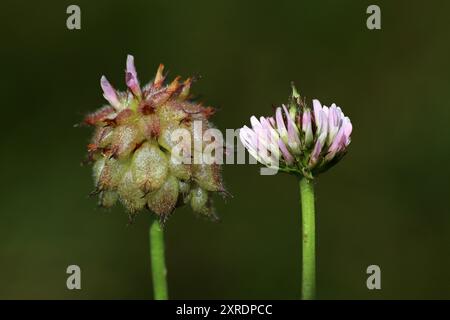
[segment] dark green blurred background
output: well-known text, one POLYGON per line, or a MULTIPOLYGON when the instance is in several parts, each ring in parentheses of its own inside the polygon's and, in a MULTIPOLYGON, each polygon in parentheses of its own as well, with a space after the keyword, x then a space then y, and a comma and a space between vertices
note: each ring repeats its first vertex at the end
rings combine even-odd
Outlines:
MULTIPOLYGON (((271 114, 271 105, 286 102, 292 79, 308 99, 318 97, 324 104, 338 103, 354 124, 353 143, 344 161, 317 180, 318 297, 324 299, 352 298, 359 299, 450 298, 450 213, 448 208, 450 184, 450 127, 449 1, 180 1, 2 1, 1 36, 2 139, 1 146, 0 298, 48 299, 152 298, 148 245, 149 214, 144 212, 131 227, 121 206, 107 212, 96 207, 96 200, 87 196, 93 188, 90 168, 80 166, 91 134, 90 128, 73 128, 86 114, 104 104, 98 80, 103 73, 119 88, 123 89, 126 54, 134 54, 142 83, 151 79, 161 61, 170 72, 169 76, 201 74, 204 78, 192 88, 206 104, 220 108, 213 122, 221 129, 242 127, 252 115, 271 114), (82 268, 82 291, 66 290, 66 266, 76 264, 82 268), (70 3, 81 6, 82 30, 70 32, 66 27, 66 8, 70 3), (382 269, 382 291, 369 291, 366 287, 366 268, 375 263, 382 269), (367 5, 379 4, 382 12, 382 31, 369 31, 366 27, 367 5)), ((216 224, 197 218, 187 209, 178 210, 166 225, 167 258, 171 298, 218 298, 291 299, 299 297, 300 271, 300 217, 296 179, 287 175, 261 176, 257 165, 229 165, 224 168, 225 182, 234 199, 215 201, 222 220, 216 224)))

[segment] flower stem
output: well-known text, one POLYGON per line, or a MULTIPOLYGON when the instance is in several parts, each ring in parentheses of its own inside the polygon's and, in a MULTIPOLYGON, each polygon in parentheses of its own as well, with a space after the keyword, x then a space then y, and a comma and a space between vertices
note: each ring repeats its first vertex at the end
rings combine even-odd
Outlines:
POLYGON ((312 180, 302 177, 299 183, 301 200, 302 218, 302 244, 303 248, 302 253, 302 288, 301 297, 305 300, 310 300, 315 298, 315 217, 314 194, 314 188, 312 180))
POLYGON ((154 295, 154 300, 168 300, 168 293, 166 277, 167 272, 166 270, 164 248, 164 234, 158 219, 153 218, 149 229, 150 247, 151 266, 153 283, 154 295))

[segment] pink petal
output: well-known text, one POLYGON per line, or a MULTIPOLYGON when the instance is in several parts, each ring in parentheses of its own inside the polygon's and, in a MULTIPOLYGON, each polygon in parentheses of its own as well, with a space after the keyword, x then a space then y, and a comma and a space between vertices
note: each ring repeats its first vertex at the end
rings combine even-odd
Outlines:
POLYGON ((126 69, 126 84, 131 91, 132 91, 135 96, 141 96, 141 91, 139 82, 137 76, 137 74, 134 63, 134 58, 131 54, 127 56, 126 69))
POLYGON ((286 139, 287 137, 287 131, 282 114, 282 111, 280 107, 279 106, 276 110, 276 118, 277 128, 280 135, 283 139, 286 139))
POLYGON ((268 120, 273 128, 277 127, 276 126, 276 123, 273 117, 269 117, 268 120))
POLYGON ((323 147, 323 142, 318 139, 315 144, 313 151, 310 158, 309 164, 312 168, 317 163, 318 159, 318 158, 323 147))
POLYGON ((335 104, 334 104, 329 108, 328 119, 328 128, 329 132, 327 144, 330 145, 332 144, 333 140, 339 129, 339 122, 337 110, 335 104))
POLYGON ((256 150, 257 144, 257 137, 255 132, 251 129, 246 126, 245 125, 242 129, 241 127, 239 134, 242 142, 246 148, 252 148, 256 150))
POLYGON ((300 140, 298 134, 298 129, 293 120, 290 116, 285 106, 283 104, 283 109, 284 109, 287 121, 288 133, 288 143, 287 143, 290 149, 295 153, 300 153, 300 140))
POLYGON ((344 131, 345 143, 345 147, 347 147, 350 143, 350 138, 352 131, 352 125, 349 118, 345 116, 343 125, 344 127, 344 131))
POLYGON ((283 141, 281 139, 279 140, 278 141, 278 145, 280 149, 283 156, 283 157, 288 165, 291 165, 294 161, 294 159, 292 155, 291 155, 283 141))
POLYGON ((116 91, 109 82, 105 76, 102 76, 100 81, 101 87, 103 91, 103 95, 104 97, 111 105, 112 106, 116 108, 120 108, 121 105, 117 95, 116 91))
POLYGON ((261 125, 257 118, 254 116, 253 115, 250 119, 251 124, 253 128, 254 129, 261 128, 261 125))
POLYGON ((323 120, 322 112, 323 112, 321 104, 319 100, 315 99, 313 101, 313 106, 315 122, 317 127, 318 132, 321 132, 323 120))
POLYGON ((312 126, 311 121, 311 112, 309 109, 305 109, 303 113, 302 120, 302 129, 305 134, 305 140, 306 146, 309 146, 313 140, 312 126))
POLYGON ((342 150, 345 144, 344 128, 345 127, 341 126, 338 131, 333 140, 331 145, 328 150, 328 153, 326 157, 327 160, 331 160, 338 152, 342 150))

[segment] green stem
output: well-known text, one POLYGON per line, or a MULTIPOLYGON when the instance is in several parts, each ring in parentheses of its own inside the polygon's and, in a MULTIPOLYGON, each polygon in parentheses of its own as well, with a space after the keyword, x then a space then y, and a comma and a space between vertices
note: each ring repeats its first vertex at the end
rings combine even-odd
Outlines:
POLYGON ((302 299, 307 300, 315 299, 315 214, 313 181, 302 177, 299 183, 300 187, 301 204, 302 214, 302 244, 303 248, 302 253, 302 299))
POLYGON ((153 283, 154 293, 154 300, 168 300, 168 293, 166 277, 167 272, 166 270, 164 248, 164 236, 163 231, 158 220, 153 217, 149 230, 150 246, 151 266, 153 283))

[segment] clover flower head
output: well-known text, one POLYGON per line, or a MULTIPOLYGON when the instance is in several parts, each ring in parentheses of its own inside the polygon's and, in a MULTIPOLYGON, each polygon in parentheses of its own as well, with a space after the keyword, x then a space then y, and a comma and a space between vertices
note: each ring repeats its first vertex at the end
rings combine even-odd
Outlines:
MULTIPOLYGON (((211 197, 211 193, 224 191, 219 164, 195 164, 172 161, 172 154, 177 143, 173 139, 172 134, 180 128, 189 134, 190 141, 194 141, 194 121, 201 121, 204 131, 211 126, 208 120, 215 110, 210 107, 204 107, 192 100, 189 94, 193 79, 189 78, 180 84, 178 77, 169 84, 164 83, 166 77, 163 73, 163 65, 159 66, 155 78, 148 84, 141 88, 136 72, 133 56, 128 55, 126 64, 125 79, 127 90, 123 92, 116 90, 103 75, 100 84, 108 104, 85 118, 83 123, 95 127, 95 133, 88 147, 88 161, 93 162, 93 175, 96 188, 94 194, 99 194, 101 207, 111 207, 119 200, 132 215, 146 208, 158 215, 162 221, 178 206, 189 204, 193 210, 199 214, 215 218, 211 197)), ((193 152, 189 144, 188 153, 193 152)))
POLYGON ((350 120, 334 102, 330 107, 323 105, 316 98, 312 102, 312 108, 301 98, 294 86, 288 106, 284 105, 275 109, 275 115, 270 117, 262 117, 258 119, 253 115, 250 120, 252 127, 244 126, 240 131, 240 138, 244 146, 254 158, 265 166, 286 171, 300 174, 308 178, 312 178, 320 173, 325 171, 334 165, 344 156, 351 141, 352 125, 350 120))

